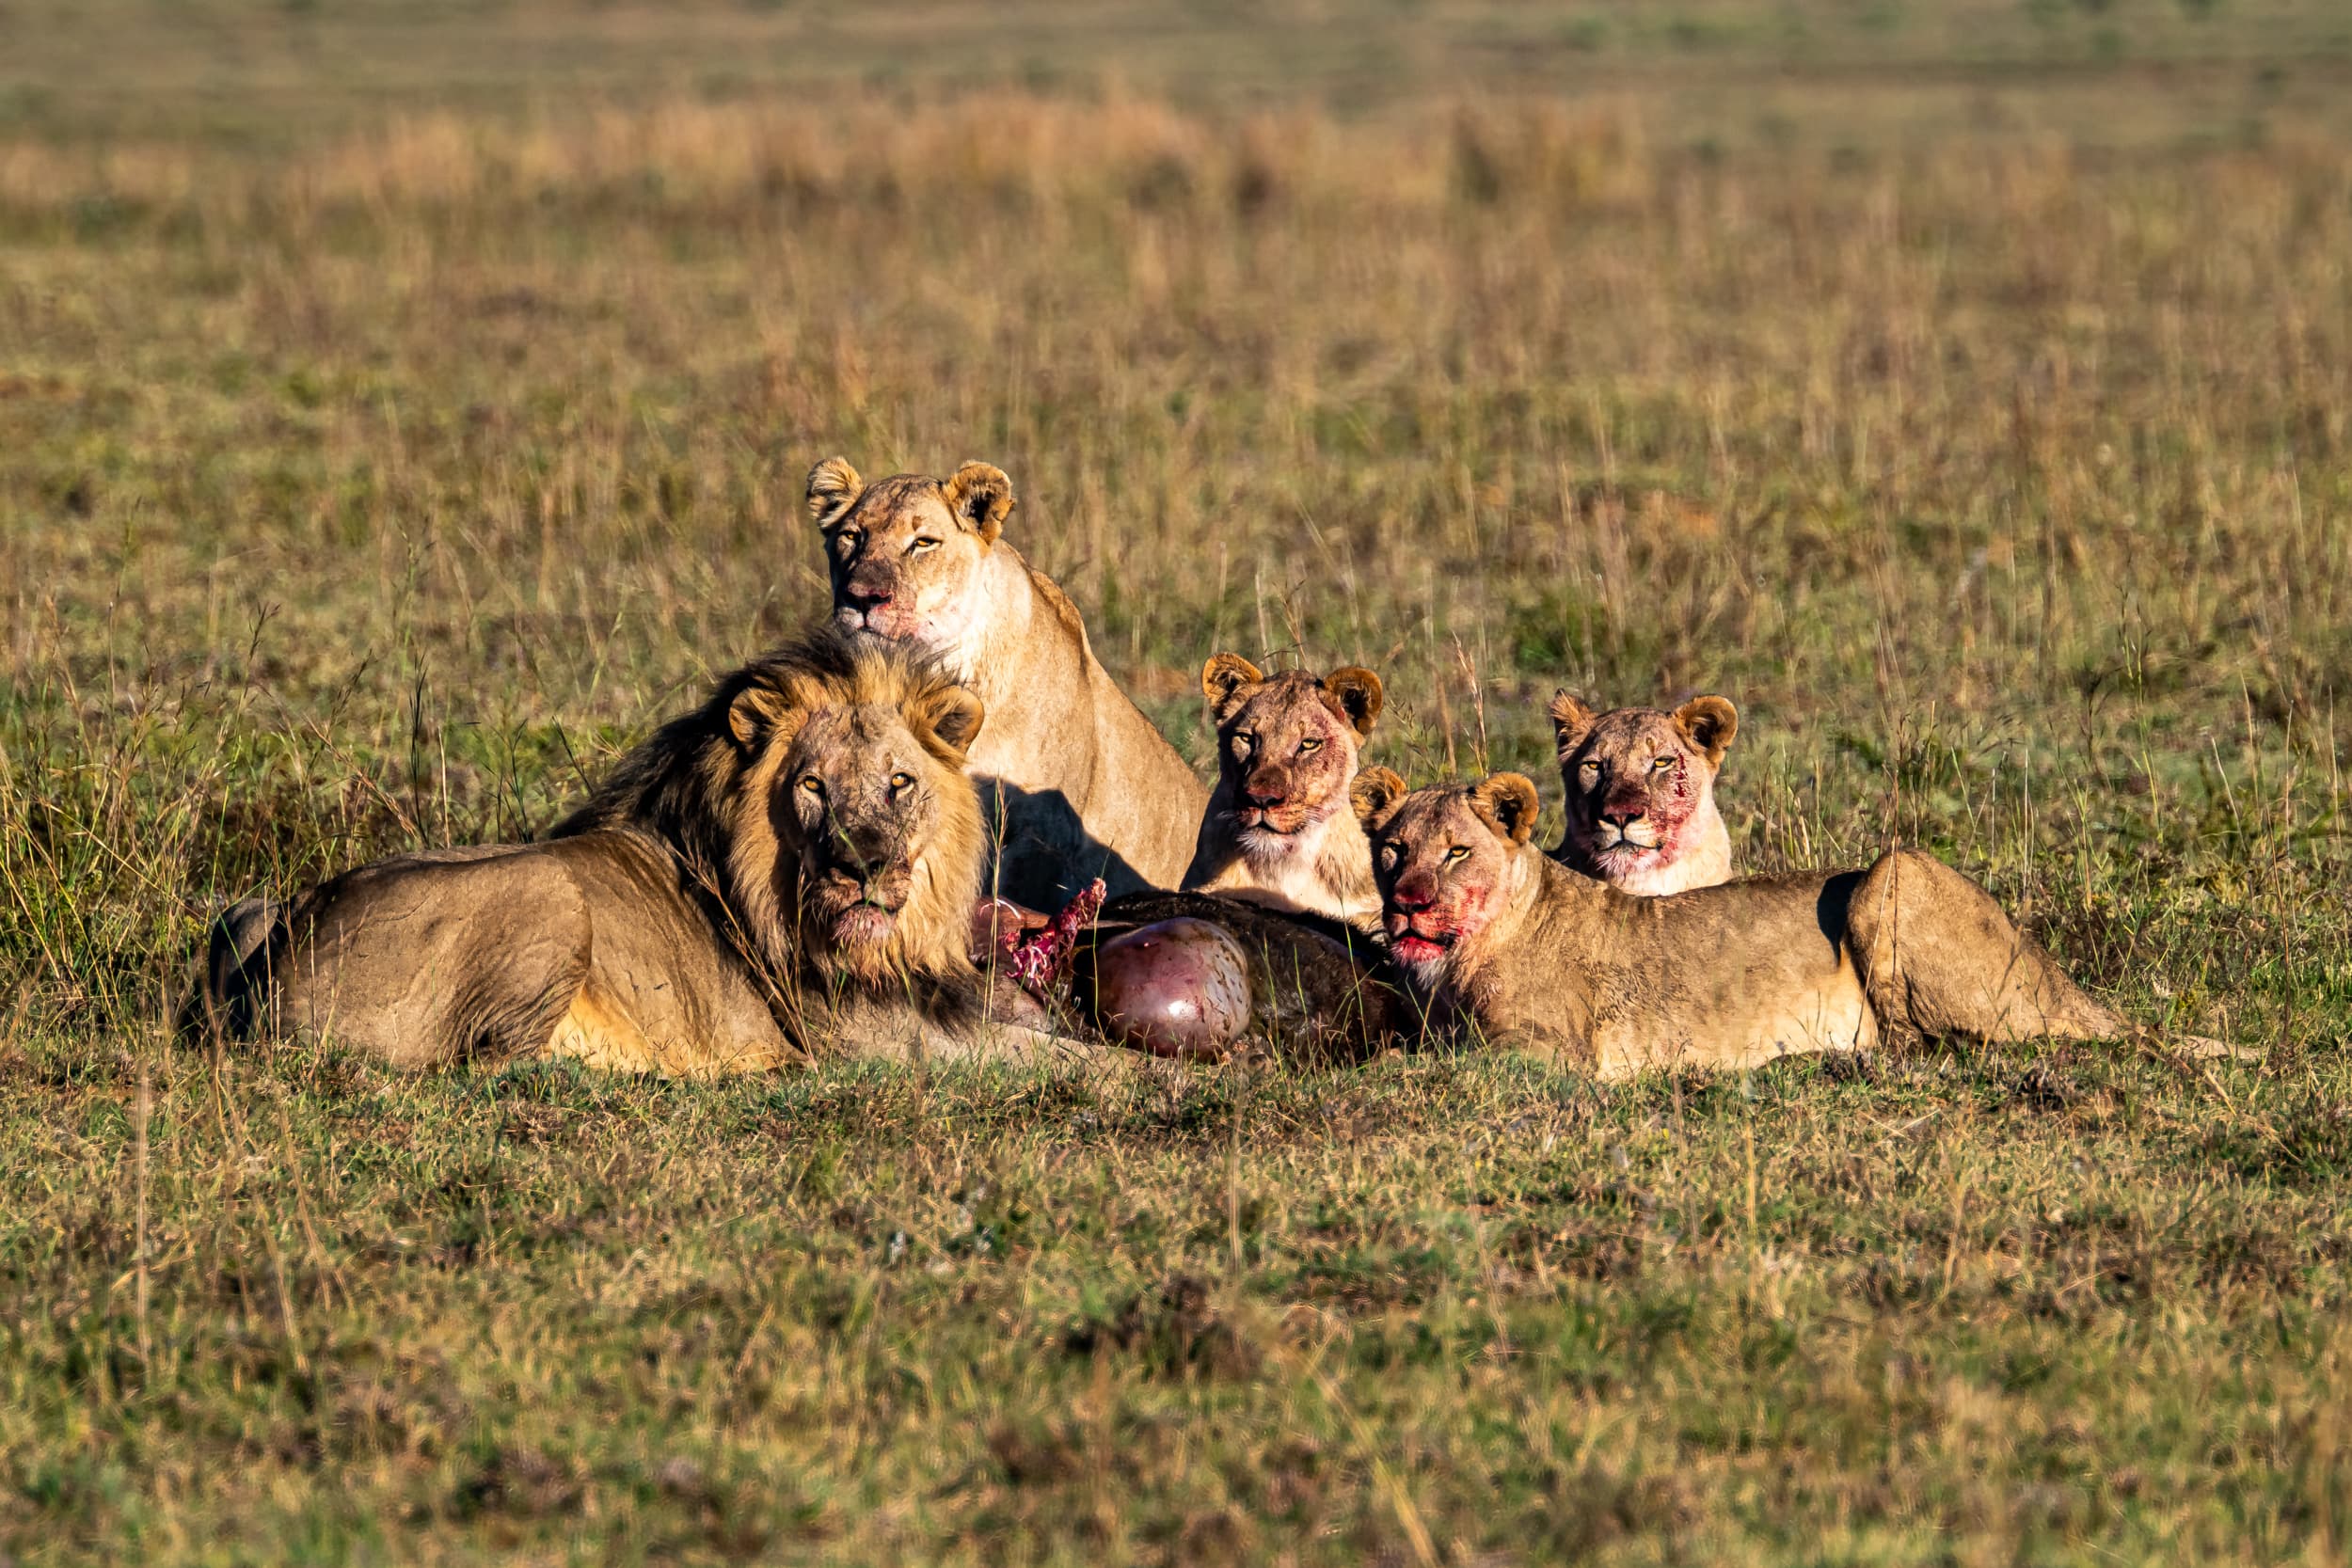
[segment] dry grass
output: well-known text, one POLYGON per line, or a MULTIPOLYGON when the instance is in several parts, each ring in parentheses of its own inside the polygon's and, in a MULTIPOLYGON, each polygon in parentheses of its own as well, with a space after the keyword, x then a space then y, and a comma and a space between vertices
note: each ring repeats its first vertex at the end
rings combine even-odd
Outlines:
POLYGON ((2344 900, 2352 601, 2352 127, 2328 91, 2346 51, 2325 9, 1986 6, 1587 8, 1558 18, 1434 2, 1271 22, 1034 8, 991 30, 956 12, 510 8, 133 13, 0 34, 0 959, 8 1219, 0 1227, 0 1545, 19 1559, 596 1559, 1524 1560, 2331 1560, 2343 1531, 2352 913, 2344 900), (328 1054, 203 1064, 164 1048, 160 1017, 206 911, 389 849, 543 828, 612 752, 822 599, 799 476, 834 450, 870 472, 985 456, 1016 479, 1015 538, 1077 594, 1105 659, 1197 757, 1196 669, 1210 650, 1377 667, 1392 693, 1375 756, 1413 776, 1544 762, 1540 700, 1557 684, 1624 701, 1708 687, 1742 705, 1725 805, 1750 864, 1830 864, 1922 842, 1983 878, 2122 1006, 2263 1046, 2267 1067, 2185 1076, 2153 1060, 1941 1058, 1610 1089, 1461 1060, 1154 1092, 833 1071, 712 1090, 527 1070, 399 1084, 328 1054), (1607 90, 1546 96, 1555 68, 1607 90))

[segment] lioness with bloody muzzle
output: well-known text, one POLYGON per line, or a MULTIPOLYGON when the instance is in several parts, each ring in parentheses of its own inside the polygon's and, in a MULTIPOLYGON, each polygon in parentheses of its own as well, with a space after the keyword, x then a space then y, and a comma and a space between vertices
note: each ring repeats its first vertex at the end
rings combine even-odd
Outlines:
MULTIPOLYGON (((1516 773, 1408 792, 1396 773, 1374 768, 1358 778, 1353 800, 1371 842, 1391 959, 1435 1000, 1468 1013, 1488 1038, 1531 1049, 1607 1079, 1659 1068, 1740 1069, 1793 1053, 1869 1049, 1883 1039, 1949 1036, 1996 1043, 2032 1038, 2115 1038, 2136 1033, 2127 1021, 2087 994, 1968 878, 1918 850, 1893 850, 1866 870, 1760 878, 1658 897, 1639 897, 1555 863, 1530 844, 1538 806, 1534 784, 1516 773)), ((2184 1043, 2201 1055, 2223 1049, 2197 1040, 2184 1043)))
POLYGON ((824 537, 835 621, 850 632, 911 645, 940 660, 985 703, 990 721, 969 756, 969 769, 990 801, 997 846, 993 879, 995 890, 1024 905, 1056 910, 1098 876, 1113 895, 1177 885, 1189 858, 1207 793, 1190 768, 1119 688, 1092 653, 1079 611, 1058 587, 1001 537, 1015 500, 1008 475, 989 464, 969 462, 946 480, 906 473, 867 483, 844 458, 818 463, 807 481, 807 507, 824 537))
POLYGON ((1553 725, 1565 804, 1564 838, 1552 853, 1561 863, 1636 895, 1660 895, 1726 882, 1732 876, 1732 843, 1715 800, 1715 786, 1724 755, 1738 730, 1738 711, 1726 698, 1709 695, 1693 698, 1671 711, 1630 706, 1597 713, 1568 692, 1556 693, 1547 711, 1553 725))

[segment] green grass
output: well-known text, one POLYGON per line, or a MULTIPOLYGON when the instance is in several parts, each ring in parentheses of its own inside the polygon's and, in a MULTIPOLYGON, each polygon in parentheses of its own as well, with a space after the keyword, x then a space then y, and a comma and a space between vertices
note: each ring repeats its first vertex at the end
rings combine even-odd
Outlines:
POLYGON ((17 1560, 1921 1561, 2335 1560, 2352 1496, 2344 1306, 2352 1194, 2352 38, 2328 5, 1984 4, 1282 8, 1260 28, 1224 8, 173 5, 107 1, 0 12, 0 1550, 17 1560), (1377 667, 1391 699, 1372 755, 1413 777, 1546 763, 1543 697, 1727 692, 1744 715, 1723 792, 1747 865, 1834 865, 1920 843, 1984 879, 2080 975, 2138 1019, 2233 1037, 2267 1060, 2201 1071, 2117 1052, 1920 1055, 1612 1087, 1445 1053, 1293 1078, 1194 1074, 1145 1088, 827 1069, 713 1088, 538 1069, 401 1081, 329 1053, 175 1053, 162 1025, 210 911, 396 849, 540 831, 619 749, 823 602, 800 476, 836 450, 869 473, 988 458, 1014 476, 1013 537, 1078 597, 1104 657, 1196 760, 1206 756, 1194 675, 1209 651, 1377 667))

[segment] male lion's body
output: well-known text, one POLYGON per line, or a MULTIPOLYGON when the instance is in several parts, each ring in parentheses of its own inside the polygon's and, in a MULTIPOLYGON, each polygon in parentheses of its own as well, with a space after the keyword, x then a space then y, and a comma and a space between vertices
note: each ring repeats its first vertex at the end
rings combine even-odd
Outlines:
POLYGON ((303 1037, 330 1037, 400 1069, 427 1069, 465 1061, 570 1055, 610 1069, 699 1076, 775 1067, 798 1054, 760 994, 755 974, 718 936, 696 898, 681 887, 675 859, 658 839, 628 830, 590 832, 545 844, 399 856, 355 869, 306 893, 283 909, 250 899, 229 912, 215 931, 207 990, 230 1035, 276 1027, 303 1037))
POLYGON ((764 657, 723 679, 711 699, 642 744, 546 843, 415 853, 357 868, 279 907, 248 899, 217 924, 201 1000, 212 1020, 231 1035, 278 1026, 338 1038, 404 1069, 539 1055, 571 1056, 614 1069, 695 1075, 758 1069, 815 1053, 969 1054, 998 1039, 1033 1043, 987 1021, 984 988, 964 949, 983 857, 979 805, 961 769, 962 747, 980 724, 979 704, 927 661, 827 632, 764 657))
POLYGON ((1612 1079, 1660 1067, 1742 1068, 1793 1053, 1868 1049, 1885 1038, 1957 1036, 1993 1043, 2040 1037, 2112 1038, 2132 1033, 2127 1022, 2085 993, 1969 879, 1920 851, 1893 850, 1864 870, 1757 879, 1657 897, 1637 896, 1557 864, 1527 844, 1536 807, 1534 785, 1516 774, 1406 794, 1396 776, 1378 768, 1360 781, 1356 797, 1375 847, 1392 958, 1425 989, 1472 1015, 1484 1032, 1612 1079))
POLYGON ((1099 876, 1113 895, 1176 886, 1187 864, 1207 793, 1187 764, 1124 694, 1093 654, 1081 616, 1066 594, 999 535, 1013 503, 1009 479, 988 464, 968 464, 947 480, 903 474, 866 484, 844 459, 818 464, 807 483, 810 513, 825 533, 835 618, 844 627, 914 645, 940 659, 985 703, 990 718, 967 762, 990 799, 996 891, 1025 905, 1056 909, 1099 876))

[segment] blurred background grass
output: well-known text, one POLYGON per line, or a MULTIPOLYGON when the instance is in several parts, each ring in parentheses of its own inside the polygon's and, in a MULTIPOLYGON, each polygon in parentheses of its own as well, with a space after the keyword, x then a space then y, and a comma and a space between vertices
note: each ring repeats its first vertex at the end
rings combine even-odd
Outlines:
MULTIPOLYGON (((242 1441, 280 1507, 352 1547, 317 1453, 269 1447, 306 1398, 314 1426, 344 1329, 559 1311, 560 1281, 421 1284, 369 1250, 379 1230, 424 1246, 501 1233, 470 1202, 509 1169, 475 1088, 396 1085, 356 1069, 263 1068, 227 1087, 160 1041, 163 1011, 203 919, 224 899, 415 846, 543 829, 612 752, 822 605, 799 500, 810 463, 841 451, 866 471, 1003 465, 1022 496, 1011 537, 1073 592, 1112 670, 1197 760, 1201 658, 1244 653, 1379 668, 1391 684, 1375 755, 1415 776, 1522 767, 1555 799, 1540 701, 1561 685, 1612 702, 1708 689, 1744 714, 1724 808, 1748 864, 1861 862, 1892 841, 1925 843, 1987 880, 2086 977, 2148 1018, 2178 1020, 2272 1049, 2282 1076, 2223 1108, 2206 1087, 2127 1082, 2113 1171, 2069 1176, 2073 1122, 2036 1122, 2016 1148, 1937 1143, 1939 1170, 1984 1198, 1964 1226, 1955 1184, 1942 1291, 1966 1275, 1962 1235, 2040 1234, 2049 1189, 2102 1191, 2157 1273, 2089 1302, 2130 1342, 2156 1298, 2197 1320, 2162 1346, 2180 1397, 2226 1401, 2237 1327, 2341 1295, 2345 1014, 2352 1004, 2344 776, 2352 685, 2352 13, 2295 0, 1776 0, 1527 6, 231 4, 230 0, 0 0, 0 969, 25 1417, 0 1433, 27 1516, 24 1554, 170 1538, 231 1507, 204 1470, 242 1441), (176 1298, 188 1349, 166 1377, 128 1311, 121 1219, 142 1074, 183 1127, 158 1222, 209 1284, 176 1298), (184 1513, 139 1468, 177 1400, 208 1409, 223 1346, 294 1303, 314 1324, 255 1407, 263 1436, 195 1437, 184 1513), (312 1272, 223 1278, 332 1212, 312 1272), (2288 1261, 2249 1274, 2202 1264, 2231 1236, 2288 1261)), ((1373 1392, 1391 1342, 1491 1291, 1513 1310, 1651 1313, 1754 1251, 1692 1249, 1623 1302, 1605 1270, 1505 1288, 1448 1189, 1343 1180, 1316 1160, 1453 1161, 1459 1126, 1488 1115, 1545 1124, 1553 1089, 1489 1081, 1369 1081, 1336 1091, 1394 1134, 1301 1135, 1301 1166, 1255 1188, 1270 1212, 1434 1205, 1362 1259, 1352 1397, 1378 1407, 1330 1507, 1417 1554, 1393 1494, 1357 1455, 1411 1423, 1373 1392)), ((2087 1550, 2201 1541, 2212 1551, 2303 1541, 2335 1470, 2263 1477, 2260 1451, 2209 1462, 2188 1415, 2138 1447, 2176 1466, 2155 1500, 2036 1522, 1967 1490, 1952 1455, 1914 1473, 1991 1551, 2037 1530, 2087 1550)), ((1096 1181, 1181 1212, 1204 1188, 1239 1180, 1217 1142, 1253 1114, 1224 1089, 1149 1113, 1012 1112, 955 1155, 1021 1169, 1038 1203, 1082 1203, 1096 1181)), ((1744 1180, 1750 1095, 1610 1100, 1560 1150, 1510 1156, 1529 1223, 1589 1209, 1621 1153, 1688 1171, 1703 1213, 1744 1180)), ((1232 1252, 1236 1290, 1280 1308, 1309 1229, 1242 1263, 1224 1230, 1032 1239, 1041 1251, 983 1292, 930 1304, 948 1337, 986 1333, 974 1312, 1027 1321, 1232 1252)), ((1788 1216, 1855 1205, 1869 1245, 1756 1219, 1751 1243, 1839 1257, 1915 1244, 1928 1224, 1897 1199, 1852 1198, 1851 1164, 1897 1159, 1842 1105, 1866 1091, 1801 1076, 1780 1114, 1820 1132, 1788 1216)), ((483 1085, 742 1180, 767 1093, 483 1085)), ((633 1217, 543 1243, 564 1267, 685 1236, 737 1259, 723 1220, 548 1152, 509 1218, 620 1202, 633 1217)), ((533 1464, 479 1440, 381 1473, 361 1513, 426 1493, 441 1548, 482 1549, 453 1498, 532 1497, 533 1464)), ((933 1171, 960 1132, 915 1103, 848 1131, 841 1158, 874 1193, 933 1171)), ((867 1247, 833 1179, 769 1193, 764 1246, 867 1247)), ((1573 1397, 1714 1408, 1742 1386, 1639 1357, 1573 1397)), ((1813 1333, 1847 1313, 1889 1334, 1917 1292, 1824 1275, 1797 1319, 1813 1333)), ((1717 1495, 1594 1493, 1641 1527, 1732 1529, 1717 1495)), ((1058 1459, 984 1460, 1000 1480, 1035 1460, 1049 1501, 1012 1512, 1032 1546, 1086 1512, 1057 1509, 1058 1459)), ((986 1487, 889 1539, 914 1551, 1003 1502, 986 1487)), ((1461 1493, 1432 1550, 1509 1540, 1461 1493)), ((2018 1347, 2051 1332, 1986 1297, 1958 1305, 2018 1347)), ((2068 1398, 2158 1399, 2122 1358, 2068 1398)), ((787 1147, 832 1089, 773 1090, 787 1147)), ((825 1287, 887 1294, 886 1245, 825 1287)), ((1890 1392, 1869 1420, 1946 1419, 1890 1392)), ((2296 1389, 2335 1353, 2281 1349, 2296 1389)), ((2010 1107, 2008 1069, 1978 1064, 1984 1103, 2010 1107)))

